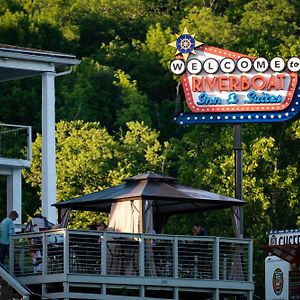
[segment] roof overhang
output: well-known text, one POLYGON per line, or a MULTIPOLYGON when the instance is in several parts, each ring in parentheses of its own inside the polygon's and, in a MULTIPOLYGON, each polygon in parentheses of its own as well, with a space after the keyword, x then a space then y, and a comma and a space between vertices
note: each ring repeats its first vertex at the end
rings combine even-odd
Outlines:
POLYGON ((18 79, 31 77, 39 75, 43 72, 55 72, 57 68, 66 67, 70 67, 74 65, 77 65, 81 62, 73 55, 67 54, 50 51, 38 50, 40 49, 23 48, 15 46, 0 44, 0 81, 6 81, 18 79))
POLYGON ((267 245, 261 246, 261 249, 270 253, 290 263, 291 264, 296 264, 300 263, 300 245, 298 244, 290 244, 288 245, 267 245))

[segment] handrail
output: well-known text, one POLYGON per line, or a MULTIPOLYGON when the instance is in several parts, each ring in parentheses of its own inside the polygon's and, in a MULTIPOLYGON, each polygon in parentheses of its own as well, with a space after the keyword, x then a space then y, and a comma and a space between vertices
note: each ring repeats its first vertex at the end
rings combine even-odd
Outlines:
POLYGON ((13 276, 0 264, 0 275, 2 278, 4 280, 14 289, 23 297, 23 300, 29 300, 29 297, 32 293, 25 287, 13 276))
POLYGON ((13 259, 9 269, 14 273, 14 264, 21 266, 21 270, 14 274, 18 276, 31 275, 73 274, 89 274, 105 276, 117 276, 126 275, 145 278, 159 277, 213 280, 252 282, 252 240, 209 236, 203 237, 154 234, 135 234, 106 231, 102 232, 83 230, 75 230, 58 229, 35 233, 24 233, 13 235, 10 254, 13 259), (59 238, 61 242, 54 244, 54 237, 59 238), (34 269, 39 260, 42 264, 34 269))

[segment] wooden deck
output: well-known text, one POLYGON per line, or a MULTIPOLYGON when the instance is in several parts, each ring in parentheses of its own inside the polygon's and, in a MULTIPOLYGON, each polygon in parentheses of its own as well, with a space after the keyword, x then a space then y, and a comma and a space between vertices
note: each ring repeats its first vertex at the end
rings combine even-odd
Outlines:
POLYGON ((235 300, 237 295, 246 299, 252 299, 254 288, 252 277, 252 241, 247 239, 239 239, 215 237, 202 237, 138 234, 130 234, 111 232, 107 232, 64 230, 60 229, 41 233, 13 235, 11 247, 10 273, 14 274, 20 282, 41 295, 46 299, 194 299, 225 299, 225 296, 235 300))

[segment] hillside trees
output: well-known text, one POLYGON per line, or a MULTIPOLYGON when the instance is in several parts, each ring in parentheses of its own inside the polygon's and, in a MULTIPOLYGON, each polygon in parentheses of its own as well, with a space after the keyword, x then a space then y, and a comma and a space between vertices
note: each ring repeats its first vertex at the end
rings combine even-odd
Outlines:
MULTIPOLYGON (((159 133, 151 129, 142 122, 128 122, 126 131, 113 136, 98 122, 71 121, 71 122, 62 121, 57 123, 56 134, 56 153, 57 157, 56 161, 57 173, 57 200, 61 201, 90 193, 120 184, 122 179, 145 171, 150 170, 162 173, 164 170, 165 159, 162 149, 163 145, 158 140, 159 133)), ((26 182, 41 191, 41 137, 39 134, 33 145, 33 159, 30 171, 25 172, 26 182)), ((91 223, 95 222, 96 215, 94 214, 92 218, 88 218, 89 214, 83 213, 78 216, 75 213, 73 224, 76 228, 87 228, 91 223)))
MULTIPOLYGON (((161 172, 177 177, 180 182, 234 197, 234 190, 232 125, 216 126, 211 125, 180 127, 173 122, 173 116, 186 109, 179 78, 172 75, 168 68, 175 53, 174 48, 167 46, 186 25, 190 33, 196 33, 196 39, 208 44, 246 54, 268 57, 281 56, 286 59, 300 54, 299 21, 300 1, 276 0, 225 0, 219 1, 201 0, 114 0, 52 0, 0 0, 0 43, 39 48, 75 54, 82 61, 71 74, 56 80, 56 110, 57 136, 58 199, 62 200, 117 184, 125 177, 149 170, 161 172)), ((258 249, 258 245, 265 242, 265 232, 271 229, 286 229, 299 227, 299 163, 300 135, 299 116, 289 122, 269 125, 262 124, 243 126, 244 182, 244 198, 248 203, 245 208, 245 236, 255 238, 255 255, 261 256, 257 263, 261 268, 263 255, 258 249)), ((8 123, 32 125, 35 134, 41 131, 41 82, 39 77, 12 82, 1 83, 0 96, 0 121, 8 123)), ((168 231, 189 233, 191 221, 201 219, 211 234, 232 235, 230 210, 217 215, 196 215, 186 219, 177 219, 169 223, 168 231)), ((41 137, 37 135, 31 172, 26 175, 26 181, 34 186, 33 195, 40 189, 40 149, 41 137)))

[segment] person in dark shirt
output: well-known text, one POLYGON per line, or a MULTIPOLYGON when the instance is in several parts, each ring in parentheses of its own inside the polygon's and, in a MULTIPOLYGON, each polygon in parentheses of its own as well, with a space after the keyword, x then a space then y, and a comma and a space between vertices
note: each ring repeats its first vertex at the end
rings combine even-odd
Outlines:
POLYGON ((198 236, 207 236, 208 234, 206 229, 199 224, 197 223, 196 222, 193 226, 192 231, 193 231, 193 235, 198 236))
MULTIPOLYGON (((189 253, 192 257, 193 261, 191 263, 193 276, 196 278, 200 278, 204 277, 204 276, 207 271, 207 264, 210 260, 210 258, 208 254, 210 252, 209 249, 209 242, 201 240, 193 240, 191 244, 193 245, 190 249, 190 253, 189 253)), ((195 223, 192 228, 193 235, 196 236, 208 236, 208 233, 206 229, 198 223, 195 223)))

